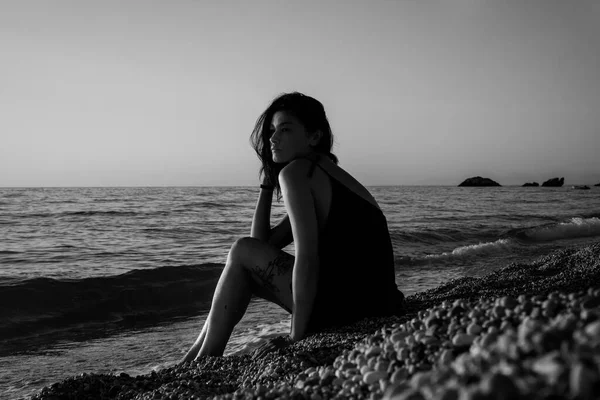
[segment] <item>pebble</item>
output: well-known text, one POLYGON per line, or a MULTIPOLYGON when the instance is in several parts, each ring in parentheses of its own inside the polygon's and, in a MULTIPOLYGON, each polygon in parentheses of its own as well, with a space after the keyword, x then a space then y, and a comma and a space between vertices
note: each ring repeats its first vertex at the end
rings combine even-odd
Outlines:
POLYGON ((574 398, 583 399, 593 399, 594 392, 594 385, 598 385, 600 382, 597 371, 594 371, 580 363, 576 363, 571 369, 569 376, 569 381, 570 393, 574 398))
POLYGON ((458 388, 454 387, 442 387, 439 391, 439 392, 436 398, 438 400, 459 400, 460 398, 460 391, 458 388))
POLYGON ((366 355, 368 358, 373 357, 379 355, 382 351, 381 347, 377 346, 373 346, 367 350, 366 355))
POLYGON ((397 369, 396 369, 392 374, 390 379, 391 383, 400 383, 406 380, 408 376, 408 371, 406 368, 402 367, 397 369))
POLYGON ((387 378, 388 376, 386 372, 384 371, 371 371, 364 374, 363 379, 364 382, 369 385, 377 382, 381 379, 387 378))
POLYGON ((410 389, 410 386, 406 383, 396 383, 392 382, 386 389, 383 396, 382 400, 390 400, 395 399, 406 391, 410 389))
POLYGON ((494 399, 501 400, 507 400, 518 399, 520 397, 520 391, 513 378, 498 372, 496 372, 484 376, 480 385, 482 392, 488 395, 493 395, 494 399))
POLYGON ((475 323, 472 323, 467 326, 466 333, 470 335, 477 335, 482 331, 482 327, 475 323))
POLYGON ((457 333, 452 339, 452 344, 456 347, 461 347, 470 346, 473 342, 475 340, 475 336, 470 334, 461 333, 457 333))
POLYGON ((363 375, 367 375, 366 374, 373 371, 372 367, 371 369, 367 364, 360 369, 360 373, 363 375))
POLYGON ((450 312, 450 316, 455 317, 462 315, 465 311, 465 309, 459 305, 457 304, 458 305, 454 305, 450 312))
POLYGON ((590 309, 595 308, 600 306, 600 296, 596 296, 598 297, 593 297, 588 299, 582 303, 582 307, 585 309, 590 309))
POLYGON ((338 378, 340 377, 336 378, 332 381, 332 385, 336 386, 340 386, 341 387, 345 381, 343 378, 338 378))
POLYGON ((531 370, 535 372, 541 376, 543 376, 548 384, 552 385, 557 383, 559 378, 562 374, 566 367, 557 359, 556 351, 545 355, 535 360, 532 364, 531 370))
POLYGON ((389 361, 381 360, 376 363, 375 368, 376 371, 382 371, 387 372, 388 369, 390 365, 389 361))
POLYGON ((496 340, 498 336, 497 333, 493 332, 492 333, 488 333, 482 336, 480 343, 481 347, 487 348, 493 344, 496 340))
POLYGON ((355 363, 351 362, 346 362, 341 365, 341 369, 344 370, 353 369, 357 367, 357 365, 355 363))
POLYGON ((454 360, 454 356, 452 350, 448 349, 444 349, 441 354, 439 358, 439 362, 443 365, 447 365, 454 360))
POLYGON ((432 315, 432 316, 425 320, 425 324, 426 328, 430 328, 436 325, 440 325, 441 324, 441 320, 440 319, 435 317, 435 315, 432 315))
POLYGON ((419 389, 429 384, 431 379, 431 375, 427 373, 423 372, 418 372, 412 376, 411 381, 410 383, 413 388, 418 389, 419 389))
POLYGON ((399 331, 392 334, 392 336, 390 338, 391 342, 394 343, 403 343, 406 337, 410 335, 410 333, 408 332, 403 331, 399 331))
POLYGON ((402 361, 409 359, 410 355, 410 351, 408 348, 404 347, 398 352, 397 353, 397 360, 402 361))
POLYGON ((592 338, 594 338, 599 341, 600 337, 600 320, 588 324, 585 328, 585 333, 592 338))
POLYGON ((500 305, 496 305, 492 310, 492 313, 494 317, 499 318, 503 317, 505 314, 505 307, 504 307, 500 305))
POLYGON ((505 296, 500 299, 500 305, 507 309, 513 309, 520 303, 514 297, 510 296, 505 296))
POLYGON ((439 345, 440 344, 440 340, 435 337, 429 336, 425 336, 419 341, 423 344, 430 347, 439 345))

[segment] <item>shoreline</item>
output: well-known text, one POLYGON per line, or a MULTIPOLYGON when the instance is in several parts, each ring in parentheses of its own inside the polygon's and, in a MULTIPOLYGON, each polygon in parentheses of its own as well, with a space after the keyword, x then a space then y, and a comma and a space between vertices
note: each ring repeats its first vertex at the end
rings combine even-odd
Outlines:
POLYGON ((594 244, 558 250, 527 264, 512 264, 480 278, 461 278, 450 281, 436 288, 407 297, 407 313, 401 317, 369 318, 348 326, 322 332, 256 360, 249 355, 204 358, 198 361, 134 377, 128 375, 84 374, 61 381, 39 391, 32 399, 82 398, 125 399, 208 398, 353 398, 410 398, 419 399, 486 398, 500 387, 509 394, 541 399, 549 395, 585 399, 600 395, 600 241, 594 244))

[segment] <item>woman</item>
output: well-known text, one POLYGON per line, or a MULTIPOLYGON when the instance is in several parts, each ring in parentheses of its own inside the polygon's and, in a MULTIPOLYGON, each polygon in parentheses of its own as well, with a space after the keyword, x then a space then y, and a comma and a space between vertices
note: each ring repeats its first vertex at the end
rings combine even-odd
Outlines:
POLYGON ((349 323, 364 317, 396 314, 401 310, 404 297, 395 284, 393 251, 386 220, 377 203, 367 189, 337 165, 337 157, 331 153, 333 142, 331 129, 322 104, 314 98, 295 92, 277 97, 257 121, 251 140, 262 163, 261 173, 263 180, 251 227, 251 236, 237 240, 230 250, 226 264, 216 288, 210 312, 199 337, 181 362, 186 362, 202 355, 222 355, 234 327, 244 314, 253 294, 279 305, 292 314, 290 337, 284 342, 298 341, 309 334, 330 326, 349 323), (270 228, 270 212, 274 190, 283 198, 288 214, 274 227, 270 228), (280 250, 293 241, 296 257, 280 250))

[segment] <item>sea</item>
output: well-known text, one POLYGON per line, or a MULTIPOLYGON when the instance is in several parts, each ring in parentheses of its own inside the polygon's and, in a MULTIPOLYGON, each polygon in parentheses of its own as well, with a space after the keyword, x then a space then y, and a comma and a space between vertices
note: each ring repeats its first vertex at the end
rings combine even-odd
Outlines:
MULTIPOLYGON (((107 187, 103 188, 0 188, 0 398, 25 399, 45 386, 81 373, 114 373, 143 374, 175 364, 182 358, 197 336, 206 317, 214 289, 233 241, 249 235, 258 187, 107 187)), ((570 187, 521 187, 386 186, 369 188, 386 216, 394 249, 397 286, 407 295, 433 288, 454 278, 482 276, 512 263, 525 263, 566 246, 587 244, 600 240, 600 186, 581 191, 570 187)), ((226 354, 246 354, 272 336, 289 333, 290 317, 284 310, 263 300, 254 299, 227 346, 226 354)), ((283 202, 274 201, 272 217, 274 223, 286 214, 283 202)), ((284 250, 294 253, 293 244, 284 250)))

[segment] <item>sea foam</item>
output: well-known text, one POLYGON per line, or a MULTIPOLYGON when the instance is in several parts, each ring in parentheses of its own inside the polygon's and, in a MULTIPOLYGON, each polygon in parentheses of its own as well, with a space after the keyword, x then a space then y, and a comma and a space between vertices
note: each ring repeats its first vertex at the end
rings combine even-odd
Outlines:
POLYGON ((600 219, 596 217, 586 218, 575 217, 565 222, 537 227, 529 229, 523 232, 524 236, 529 239, 539 241, 550 241, 554 240, 585 237, 598 236, 600 235, 600 219))
POLYGON ((509 247, 513 245, 513 241, 509 239, 500 239, 493 242, 488 242, 470 245, 462 246, 456 248, 450 252, 445 252, 440 254, 428 255, 424 257, 427 259, 432 259, 454 257, 463 257, 484 254, 488 254, 499 251, 505 251, 509 247))

